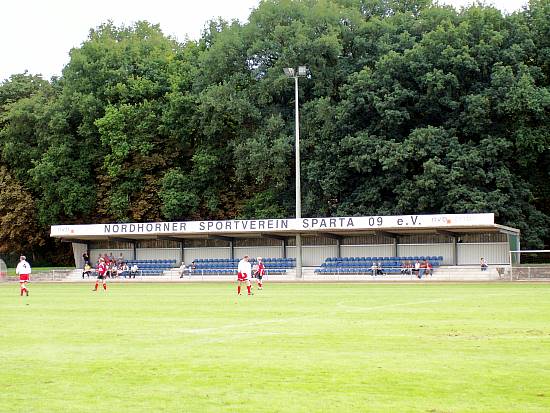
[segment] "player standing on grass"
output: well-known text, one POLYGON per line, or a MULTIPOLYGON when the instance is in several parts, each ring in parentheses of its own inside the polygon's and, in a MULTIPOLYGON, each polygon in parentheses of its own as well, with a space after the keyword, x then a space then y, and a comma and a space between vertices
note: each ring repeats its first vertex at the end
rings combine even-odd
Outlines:
POLYGON ((241 295, 241 287, 242 283, 245 283, 247 287, 248 295, 251 295, 251 284, 249 279, 251 276, 251 265, 249 261, 249 258, 246 254, 240 261, 238 265, 238 295, 241 295))
POLYGON ((258 261, 257 268, 255 273, 255 277, 257 281, 258 289, 261 290, 263 289, 262 279, 265 274, 265 267, 264 265, 261 257, 258 257, 257 260, 258 261))
POLYGON ((16 274, 19 275, 20 283, 20 295, 23 296, 24 292, 28 297, 29 293, 27 284, 30 280, 30 275, 32 271, 30 264, 26 260, 26 256, 20 256, 20 261, 16 268, 16 274))
POLYGON ((105 262, 104 258, 99 258, 99 263, 97 269, 97 279, 95 285, 95 287, 93 291, 97 291, 99 283, 100 279, 101 280, 103 285, 103 289, 106 291, 107 290, 106 283, 106 278, 105 280, 107 270, 107 266, 105 262))

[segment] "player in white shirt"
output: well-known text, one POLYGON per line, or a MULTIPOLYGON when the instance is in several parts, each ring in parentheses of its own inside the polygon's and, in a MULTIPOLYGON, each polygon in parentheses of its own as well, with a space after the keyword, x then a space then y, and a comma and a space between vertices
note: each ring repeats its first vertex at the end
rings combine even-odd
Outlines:
POLYGON ((246 284, 248 295, 251 295, 251 284, 250 279, 252 275, 252 270, 248 255, 245 255, 240 261, 238 265, 238 295, 241 295, 241 287, 242 283, 246 284))
POLYGON ((23 296, 24 294, 29 295, 28 287, 28 283, 30 280, 30 275, 32 271, 30 264, 26 260, 26 256, 20 256, 20 261, 16 268, 16 274, 19 275, 20 281, 20 295, 23 296))

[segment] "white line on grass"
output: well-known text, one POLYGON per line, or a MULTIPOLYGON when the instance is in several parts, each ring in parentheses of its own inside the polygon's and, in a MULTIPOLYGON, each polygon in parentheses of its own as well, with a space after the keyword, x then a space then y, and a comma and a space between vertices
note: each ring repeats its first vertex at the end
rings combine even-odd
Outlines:
POLYGON ((209 334, 222 332, 223 330, 232 329, 232 330, 237 328, 241 329, 244 327, 255 327, 260 325, 264 325, 287 322, 293 319, 299 319, 301 320, 305 317, 296 317, 294 318, 288 318, 272 320, 266 320, 253 322, 233 324, 229 324, 220 326, 204 328, 186 329, 180 330, 181 332, 191 334, 209 334))

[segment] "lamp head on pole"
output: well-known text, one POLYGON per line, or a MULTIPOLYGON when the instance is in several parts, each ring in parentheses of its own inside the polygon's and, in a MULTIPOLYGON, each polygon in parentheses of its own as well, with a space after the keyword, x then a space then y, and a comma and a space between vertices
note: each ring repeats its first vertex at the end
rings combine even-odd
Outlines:
POLYGON ((283 70, 286 76, 291 78, 296 77, 303 77, 307 76, 307 67, 305 66, 298 66, 298 68, 297 69, 293 68, 283 68, 283 70))
POLYGON ((295 73, 295 69, 293 68, 284 68, 283 70, 286 76, 290 77, 294 77, 295 73))

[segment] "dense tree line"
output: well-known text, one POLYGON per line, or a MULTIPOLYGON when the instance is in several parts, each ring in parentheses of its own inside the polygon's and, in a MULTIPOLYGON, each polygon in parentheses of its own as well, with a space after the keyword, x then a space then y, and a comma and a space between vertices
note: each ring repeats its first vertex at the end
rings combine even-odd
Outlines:
POLYGON ((117 27, 109 22, 91 30, 87 41, 70 52, 70 60, 60 77, 48 80, 27 73, 14 75, 0 84, 0 252, 30 250, 39 255, 56 249, 47 235, 51 224, 169 220, 287 217, 294 216, 294 83, 283 74, 283 68, 305 64, 310 68, 308 77, 300 80, 303 216, 332 216, 386 214, 496 212, 497 222, 522 229, 523 246, 542 247, 550 235, 550 134, 549 130, 550 0, 532 0, 526 9, 507 16, 493 7, 475 6, 460 11, 425 0, 263 0, 245 23, 210 21, 199 40, 180 43, 164 35, 159 27, 143 21, 129 27, 117 27))

